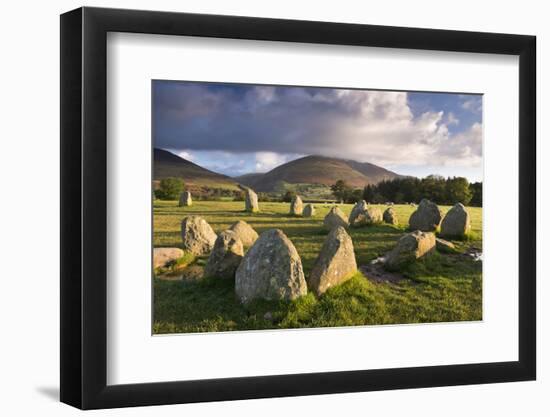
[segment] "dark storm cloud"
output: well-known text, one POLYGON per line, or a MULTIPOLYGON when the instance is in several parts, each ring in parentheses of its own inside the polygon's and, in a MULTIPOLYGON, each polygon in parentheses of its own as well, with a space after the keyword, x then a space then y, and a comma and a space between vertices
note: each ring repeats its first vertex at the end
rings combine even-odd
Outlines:
POLYGON ((315 88, 279 87, 155 81, 153 87, 154 135, 155 146, 166 149, 196 151, 221 151, 233 153, 265 152, 291 154, 317 154, 362 160, 383 164, 406 163, 410 164, 435 163, 445 164, 452 163, 471 166, 481 163, 480 126, 459 126, 459 121, 449 109, 461 110, 464 100, 458 96, 438 97, 446 103, 446 113, 432 108, 417 114, 412 111, 407 93, 358 90, 346 90, 315 88), (458 140, 454 141, 448 129, 451 124, 458 140))

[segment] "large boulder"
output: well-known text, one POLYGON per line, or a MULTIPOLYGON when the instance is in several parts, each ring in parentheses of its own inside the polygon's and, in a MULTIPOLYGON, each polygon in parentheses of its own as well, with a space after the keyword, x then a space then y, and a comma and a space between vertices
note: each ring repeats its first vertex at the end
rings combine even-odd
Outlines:
POLYGON ((233 231, 242 242, 244 246, 248 247, 252 246, 255 241, 256 241, 258 237, 258 233, 247 223, 245 221, 239 220, 230 226, 229 230, 233 231))
POLYGON ((441 222, 442 216, 440 210, 436 204, 426 199, 422 199, 415 212, 412 213, 409 220, 409 226, 411 230, 417 230, 429 232, 435 231, 441 222))
POLYGON ((293 244, 280 229, 270 229, 262 234, 245 255, 236 272, 235 279, 235 289, 238 299, 243 303, 247 303, 255 299, 276 300, 292 300, 307 294, 307 287, 299 254, 293 244))
POLYGON ((258 200, 258 196, 257 195, 251 188, 247 187, 243 187, 243 189, 245 196, 245 211, 250 212, 259 212, 258 200))
POLYGON ((383 219, 384 223, 395 225, 399 224, 398 219, 396 213, 393 207, 389 207, 384 211, 383 215, 383 219))
POLYGON ((461 237, 470 232, 471 228, 470 216, 463 204, 458 203, 448 211, 441 223, 441 231, 439 235, 449 237, 461 237))
POLYGON ((330 288, 339 284, 349 279, 356 272, 357 267, 352 240, 344 228, 340 226, 332 229, 327 237, 310 273, 308 280, 308 287, 318 295, 322 294, 330 288))
POLYGON ((312 204, 307 204, 304 208, 302 214, 305 217, 314 217, 316 214, 316 209, 314 205, 312 204))
POLYGON ((382 223, 383 219, 383 215, 381 210, 379 208, 375 207, 369 206, 365 211, 362 216, 363 218, 359 224, 358 225, 358 226, 365 225, 367 226, 382 223))
POLYGON ((356 227, 375 224, 382 222, 382 212, 378 208, 370 206, 363 200, 355 204, 350 214, 349 220, 349 224, 356 227))
POLYGON ((366 210, 368 206, 367 202, 364 200, 357 202, 352 209, 352 210, 349 217, 349 224, 352 226, 357 226, 362 221, 364 217, 364 213, 366 210))
POLYGON ((182 257, 183 257, 184 253, 180 248, 169 247, 171 248, 154 248, 153 253, 153 268, 155 269, 167 266, 182 257))
POLYGON ((233 231, 227 230, 220 233, 217 238, 211 253, 205 266, 204 275, 214 277, 226 279, 233 279, 235 275, 236 270, 240 263, 244 255, 243 243, 233 231))
POLYGON ((203 255, 209 253, 213 247, 217 237, 210 225, 201 216, 188 216, 183 219, 181 225, 181 233, 183 245, 182 244, 183 249, 188 251, 195 255, 203 255))
POLYGON ((400 268, 411 262, 431 254, 434 252, 436 245, 436 239, 434 233, 428 232, 416 231, 406 234, 399 239, 396 245, 388 254, 385 261, 386 268, 390 270, 395 270, 400 268))
POLYGON ((191 206, 192 204, 192 200, 191 193, 188 191, 186 191, 180 194, 179 204, 180 208, 182 206, 191 206))
POLYGON ((299 216, 301 216, 303 211, 303 204, 302 199, 298 196, 297 195, 292 198, 292 200, 290 204, 290 215, 299 216))
POLYGON ((344 214, 337 206, 333 206, 325 217, 324 220, 324 225, 328 230, 332 230, 335 227, 341 226, 347 228, 349 224, 344 214))

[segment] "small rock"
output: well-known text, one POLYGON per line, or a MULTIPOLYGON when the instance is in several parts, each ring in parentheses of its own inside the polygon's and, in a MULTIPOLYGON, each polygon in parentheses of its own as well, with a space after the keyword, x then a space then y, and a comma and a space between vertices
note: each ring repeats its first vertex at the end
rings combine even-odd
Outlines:
POLYGON ((183 219, 181 225, 182 246, 184 250, 186 250, 195 255, 203 255, 209 253, 213 247, 217 237, 210 225, 201 216, 188 216, 183 219))
POLYGON ((180 207, 185 206, 191 206, 192 204, 192 200, 191 193, 188 191, 186 191, 180 194, 179 205, 180 207))
POLYGON ((302 200, 298 195, 294 196, 290 204, 290 215, 297 216, 301 216, 303 211, 303 204, 302 200))
POLYGON ((153 253, 153 268, 156 269, 160 267, 164 267, 171 263, 175 262, 178 259, 184 256, 184 252, 179 248, 170 247, 172 248, 154 248, 153 253))
POLYGON ((314 217, 316 214, 316 209, 314 205, 312 204, 307 204, 304 208, 303 213, 302 213, 304 217, 314 217))
POLYGON ((269 321, 273 321, 273 316, 271 312, 266 312, 263 317, 265 321, 266 320, 269 321))
POLYGON ((454 237, 462 237, 471 231, 470 215, 462 203, 458 203, 448 211, 441 223, 441 236, 454 237))
POLYGON ((366 210, 368 206, 367 202, 364 200, 361 201, 356 203, 352 209, 352 210, 349 217, 349 224, 352 226, 357 226, 363 222, 364 218, 364 213, 366 210))
POLYGON ((243 244, 236 234, 236 233, 230 230, 227 230, 220 233, 217 238, 211 253, 206 264, 204 272, 205 276, 216 277, 226 279, 233 279, 235 275, 235 272, 241 261, 244 255, 243 244))
POLYGON ((241 186, 241 189, 244 191, 245 195, 245 211, 250 212, 259 212, 258 199, 258 197, 256 193, 250 188, 241 186))
POLYGON ((428 232, 422 232, 417 230, 411 233, 406 234, 399 239, 395 247, 388 254, 386 258, 385 267, 390 270, 395 270, 400 268, 411 262, 433 253, 435 249, 436 241, 435 234, 428 232))
POLYGON ((393 207, 389 207, 384 211, 383 216, 383 221, 388 224, 397 225, 398 225, 398 219, 395 211, 393 207))
POLYGON ((324 221, 324 225, 328 230, 332 230, 335 227, 341 226, 347 228, 349 224, 343 212, 336 206, 335 206, 330 209, 329 213, 325 216, 324 221))
POLYGON ((236 234, 242 242, 244 246, 248 247, 252 246, 255 241, 256 241, 258 237, 258 233, 245 221, 239 220, 230 226, 229 230, 231 230, 236 233, 236 234))
POLYGON ((436 238, 436 249, 441 252, 446 253, 451 253, 455 252, 455 246, 453 243, 446 240, 440 238, 436 238))
POLYGON ((356 227, 375 224, 382 222, 382 213, 378 208, 370 206, 363 200, 355 205, 350 214, 349 221, 349 225, 356 227))
POLYGON ((435 231, 441 222, 442 216, 440 210, 436 204, 426 199, 422 199, 415 212, 412 213, 409 220, 409 225, 411 230, 417 230, 429 232, 435 231))

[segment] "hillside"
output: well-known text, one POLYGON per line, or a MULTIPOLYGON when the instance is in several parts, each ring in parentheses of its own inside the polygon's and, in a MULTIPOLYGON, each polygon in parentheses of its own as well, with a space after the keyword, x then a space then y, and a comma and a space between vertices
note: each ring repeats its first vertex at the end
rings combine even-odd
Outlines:
POLYGON ((247 174, 234 179, 239 182, 253 188, 257 191, 271 192, 282 182, 293 184, 320 184, 329 186, 342 179, 354 187, 361 188, 368 184, 375 184, 383 180, 397 178, 398 174, 380 167, 373 164, 320 156, 307 156, 279 166, 264 174, 247 174))
POLYGON ((163 178, 173 177, 182 178, 188 187, 203 187, 220 188, 234 190, 238 190, 238 185, 236 181, 230 177, 213 172, 201 167, 174 154, 165 150, 154 148, 153 178, 157 181, 163 178))

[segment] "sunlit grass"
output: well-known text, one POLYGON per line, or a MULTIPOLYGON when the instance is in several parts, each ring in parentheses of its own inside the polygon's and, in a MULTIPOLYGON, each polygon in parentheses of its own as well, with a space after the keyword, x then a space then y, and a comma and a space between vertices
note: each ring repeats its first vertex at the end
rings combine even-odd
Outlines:
MULTIPOLYGON (((191 282, 154 280, 154 333, 199 332, 275 328, 315 327, 481 320, 482 265, 465 256, 438 254, 426 261, 415 263, 402 272, 406 278, 396 284, 372 283, 359 272, 352 279, 317 298, 312 294, 292 302, 272 302, 260 301, 244 306, 236 301, 233 283, 225 280, 209 279, 191 282), (272 320, 263 319, 266 312, 271 312, 272 320)), ((253 214, 243 212, 244 202, 214 201, 197 201, 190 207, 178 207, 177 202, 154 201, 154 246, 180 246, 180 222, 187 214, 198 214, 205 218, 217 232, 224 230, 237 220, 245 220, 260 233, 271 228, 281 228, 298 249, 307 276, 320 250, 327 233, 322 226, 322 221, 331 206, 316 204, 317 214, 313 219, 288 216, 289 203, 260 203, 261 212, 253 214)), ((389 251, 408 227, 408 219, 415 207, 407 205, 394 205, 400 226, 381 225, 350 230, 358 265, 364 265, 389 251)), ((481 249, 482 241, 482 209, 469 207, 473 228, 467 239, 453 241, 460 253, 472 246, 481 249)), ((353 205, 339 205, 348 215, 353 205)), ((195 263, 204 264, 204 258, 199 258, 195 263)), ((440 207, 445 212, 451 207, 440 207)), ((383 211, 386 206, 378 205, 383 211)))

